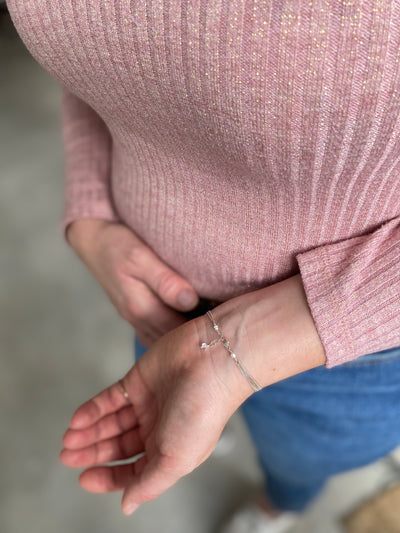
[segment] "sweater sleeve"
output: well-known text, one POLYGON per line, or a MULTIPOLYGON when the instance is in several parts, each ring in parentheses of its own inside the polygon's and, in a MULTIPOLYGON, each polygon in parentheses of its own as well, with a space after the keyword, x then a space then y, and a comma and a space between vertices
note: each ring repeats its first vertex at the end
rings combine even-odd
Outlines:
POLYGON ((118 221, 118 216, 113 206, 110 185, 112 138, 107 126, 97 113, 86 103, 71 92, 65 86, 61 86, 61 98, 62 116, 62 132, 64 147, 65 169, 64 206, 61 224, 61 229, 64 238, 67 242, 67 228, 72 221, 82 218, 97 218, 110 221, 118 221))
POLYGON ((325 351, 327 369, 364 355, 400 346, 400 216, 389 220, 371 233, 314 248, 296 255, 304 288, 313 319, 325 351))

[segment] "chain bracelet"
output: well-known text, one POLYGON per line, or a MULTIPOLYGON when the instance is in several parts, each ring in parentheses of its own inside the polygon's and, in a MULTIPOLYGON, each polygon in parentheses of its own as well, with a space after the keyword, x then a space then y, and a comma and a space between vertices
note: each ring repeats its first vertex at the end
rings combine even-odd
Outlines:
POLYGON ((256 392, 262 389, 262 388, 252 376, 248 372, 244 366, 239 360, 236 354, 232 350, 228 341, 220 330, 219 327, 215 321, 211 311, 207 311, 207 315, 210 319, 212 323, 214 329, 218 335, 218 339, 215 340, 208 344, 204 342, 200 345, 200 349, 205 349, 210 348, 220 343, 228 350, 229 354, 242 374, 246 379, 249 383, 253 390, 256 392))

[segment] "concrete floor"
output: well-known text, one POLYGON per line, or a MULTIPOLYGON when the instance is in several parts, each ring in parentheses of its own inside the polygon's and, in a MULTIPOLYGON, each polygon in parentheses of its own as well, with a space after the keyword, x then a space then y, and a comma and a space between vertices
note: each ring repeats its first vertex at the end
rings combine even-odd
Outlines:
MULTIPOLYGON (((230 422, 237 443, 232 452, 222 457, 213 457, 157 500, 144 505, 132 517, 126 518, 120 510, 120 494, 94 495, 83 491, 77 483, 78 471, 64 467, 58 460, 62 436, 72 413, 79 404, 121 376, 132 364, 133 329, 119 317, 100 287, 63 241, 60 228, 63 186, 63 160, 59 112, 60 92, 57 84, 30 55, 19 38, 6 12, 0 14, 0 291, 0 379, 1 419, 0 532, 5 533, 55 533, 116 533, 133 530, 137 533, 149 533, 161 530, 165 533, 213 533, 226 515, 259 487, 261 479, 254 452, 239 415, 235 415, 230 422)), ((393 474, 385 461, 335 477, 305 515, 295 532, 320 533, 341 533, 340 516, 357 503, 377 491, 393 474)))

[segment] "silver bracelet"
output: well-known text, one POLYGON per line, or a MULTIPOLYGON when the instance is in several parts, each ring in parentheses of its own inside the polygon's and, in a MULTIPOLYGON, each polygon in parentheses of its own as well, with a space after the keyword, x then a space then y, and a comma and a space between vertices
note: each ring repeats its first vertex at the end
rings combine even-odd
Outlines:
POLYGON ((207 311, 207 315, 210 319, 213 325, 214 330, 218 333, 218 339, 213 341, 208 344, 204 342, 200 345, 200 349, 206 349, 214 346, 218 344, 218 343, 222 343, 228 351, 231 357, 242 374, 247 380, 254 391, 256 392, 262 389, 262 388, 252 376, 251 376, 243 365, 238 359, 235 353, 231 350, 229 341, 225 337, 220 330, 219 327, 215 321, 211 311, 207 311))

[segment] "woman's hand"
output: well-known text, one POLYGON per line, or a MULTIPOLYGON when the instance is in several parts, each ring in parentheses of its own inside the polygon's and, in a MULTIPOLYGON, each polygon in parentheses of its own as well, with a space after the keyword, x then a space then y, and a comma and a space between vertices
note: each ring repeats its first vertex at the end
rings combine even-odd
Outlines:
POLYGON ((130 400, 125 398, 118 384, 114 384, 84 404, 75 412, 63 440, 65 448, 59 456, 64 465, 75 467, 93 467, 84 471, 80 477, 80 486, 92 492, 124 491, 122 505, 124 512, 129 515, 140 504, 156 498, 183 476, 189 473, 210 455, 228 419, 251 391, 226 354, 223 346, 218 346, 208 353, 200 349, 201 341, 214 339, 213 331, 203 316, 188 322, 167 334, 153 345, 121 380, 130 400), (102 463, 129 458, 144 452, 144 456, 133 463, 115 466, 93 466, 102 463))
POLYGON ((80 219, 71 223, 67 229, 67 239, 73 249, 100 283, 121 317, 127 321, 134 327, 138 338, 143 345, 149 346, 163 335, 186 321, 185 317, 178 312, 193 309, 198 303, 198 297, 191 285, 168 266, 131 230, 123 224, 94 219, 80 219))
MULTIPOLYGON (((116 383, 81 406, 75 413, 63 440, 65 448, 59 457, 64 464, 75 467, 93 467, 83 472, 79 481, 85 489, 94 492, 124 491, 122 506, 128 515, 140 504, 155 498, 200 464, 209 456, 230 416, 253 391, 220 342, 206 350, 199 349, 202 342, 209 343, 217 337, 208 317, 203 315, 178 327, 158 340, 131 369, 121 381, 129 397, 129 404, 116 383), (94 466, 103 463, 131 457, 144 452, 144 456, 134 463, 115 466, 94 466)), ((298 373, 325 364, 324 350, 309 310, 300 274, 265 288, 228 300, 213 310, 213 315, 221 331, 230 342, 231 347, 252 376, 264 387, 298 373)))

